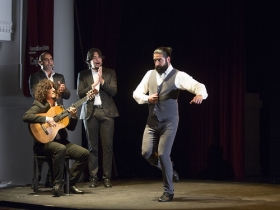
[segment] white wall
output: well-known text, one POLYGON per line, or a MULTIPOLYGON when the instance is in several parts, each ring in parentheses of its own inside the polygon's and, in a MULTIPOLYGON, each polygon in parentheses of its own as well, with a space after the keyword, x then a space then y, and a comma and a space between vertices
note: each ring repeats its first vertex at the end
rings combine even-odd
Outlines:
MULTIPOLYGON (((53 54, 54 60, 54 71, 58 72, 64 75, 68 89, 71 91, 71 96, 69 100, 64 100, 65 107, 68 107, 75 102, 79 100, 79 99, 74 88, 75 84, 76 78, 74 78, 74 4, 73 0, 61 0, 57 1, 54 1, 54 56, 53 54)), ((82 126, 80 121, 80 125, 78 125, 74 132, 69 133, 69 137, 72 143, 81 144, 81 130, 82 126), (78 133, 79 136, 74 135, 73 133, 78 133)), ((77 110, 80 111, 80 108, 77 110)))
MULTIPOLYGON (((33 158, 33 152, 32 150, 33 142, 27 128, 27 124, 22 121, 22 117, 25 112, 31 105, 34 100, 30 97, 25 97, 21 88, 21 55, 23 51, 21 47, 21 37, 25 37, 21 33, 21 19, 26 12, 25 8, 22 14, 20 10, 21 0, 13 0, 13 18, 14 32, 12 35, 12 41, 4 42, 0 42, 0 120, 0 180, 1 184, 9 182, 15 185, 20 185, 31 184, 32 176, 33 158)), ((72 94, 70 99, 64 102, 66 107, 70 106, 74 102, 78 100, 74 86, 74 44, 73 25, 74 17, 73 0, 59 0, 54 3, 54 51, 55 71, 64 74, 68 87, 72 94)), ((73 143, 81 144, 81 127, 81 121, 74 132, 69 131, 70 139, 73 143)), ((24 5, 28 1, 23 1, 24 5)), ((22 31, 26 30, 24 26, 22 31)))

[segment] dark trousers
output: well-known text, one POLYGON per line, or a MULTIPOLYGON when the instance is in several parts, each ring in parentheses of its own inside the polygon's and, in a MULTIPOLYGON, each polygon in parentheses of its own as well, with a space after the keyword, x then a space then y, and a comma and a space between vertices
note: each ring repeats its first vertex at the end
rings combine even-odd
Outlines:
POLYGON ((161 169, 163 178, 163 184, 164 192, 169 192, 167 193, 173 194, 174 188, 172 180, 173 176, 173 168, 170 156, 173 144, 177 130, 178 124, 178 120, 179 119, 175 118, 168 121, 162 122, 154 121, 154 123, 148 123, 145 128, 143 136, 142 145, 142 155, 149 163, 158 168, 161 169))
POLYGON ((70 143, 68 140, 65 140, 60 143, 53 141, 43 145, 35 151, 37 155, 42 155, 52 157, 52 162, 54 177, 54 185, 61 185, 62 183, 63 176, 64 172, 64 157, 66 156, 70 156, 70 158, 75 160, 74 164, 73 165, 70 170, 70 175, 69 179, 70 183, 70 186, 75 185, 88 162, 89 152, 84 148, 78 145, 70 143))
POLYGON ((114 118, 110 118, 105 116, 103 109, 99 109, 95 108, 92 116, 88 120, 84 120, 84 125, 86 132, 88 143, 88 147, 90 154, 89 159, 89 163, 88 165, 91 178, 97 178, 98 168, 98 142, 100 137, 103 155, 102 159, 103 171, 103 178, 107 178, 111 179, 112 169, 113 147, 114 123, 114 118))

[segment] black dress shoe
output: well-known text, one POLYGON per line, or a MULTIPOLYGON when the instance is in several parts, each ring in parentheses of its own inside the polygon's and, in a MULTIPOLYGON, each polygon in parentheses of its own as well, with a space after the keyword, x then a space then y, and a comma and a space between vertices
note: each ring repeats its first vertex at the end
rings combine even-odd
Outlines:
POLYGON ((90 181, 89 187, 94 188, 95 188, 99 185, 97 183, 98 179, 96 178, 91 178, 90 181))
POLYGON ((54 196, 55 197, 59 197, 60 187, 60 185, 56 185, 52 188, 52 192, 54 196))
POLYGON ((111 180, 107 178, 106 178, 102 181, 104 181, 104 187, 107 188, 111 188, 112 187, 111 180))
POLYGON ((84 194, 84 192, 80 190, 74 185, 72 186, 70 186, 70 192, 74 194, 84 194))
POLYGON ((173 171, 173 180, 175 183, 179 182, 179 177, 178 173, 174 170, 173 171))
POLYGON ((162 196, 158 199, 158 202, 168 202, 172 201, 174 194, 170 194, 166 192, 164 192, 162 196))

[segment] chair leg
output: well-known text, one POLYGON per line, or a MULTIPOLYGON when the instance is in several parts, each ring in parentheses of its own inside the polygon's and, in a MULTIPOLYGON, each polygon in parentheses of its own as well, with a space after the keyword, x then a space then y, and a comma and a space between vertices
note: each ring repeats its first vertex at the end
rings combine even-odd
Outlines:
POLYGON ((43 164, 44 162, 40 160, 39 161, 37 157, 37 163, 38 171, 37 169, 38 173, 38 183, 40 183, 41 179, 42 170, 43 168, 43 164))
POLYGON ((54 177, 53 167, 52 160, 51 160, 47 162, 48 164, 48 170, 45 184, 45 188, 47 186, 52 188, 53 187, 54 177))
POLYGON ((33 192, 36 192, 34 193, 38 192, 39 185, 38 180, 38 174, 37 176, 38 168, 38 161, 36 157, 34 157, 33 166, 33 178, 32 182, 33 180, 32 184, 33 192))
POLYGON ((65 192, 66 194, 70 194, 70 191, 69 186, 70 188, 69 184, 70 186, 69 179, 69 159, 65 159, 65 163, 64 172, 66 184, 65 192))

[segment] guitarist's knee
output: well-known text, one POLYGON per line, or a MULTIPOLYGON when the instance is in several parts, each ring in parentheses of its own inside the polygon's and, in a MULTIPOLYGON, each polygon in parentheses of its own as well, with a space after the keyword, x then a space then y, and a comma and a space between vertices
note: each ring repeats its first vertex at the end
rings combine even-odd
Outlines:
POLYGON ((66 153, 66 149, 65 145, 61 144, 57 144, 57 148, 56 148, 54 153, 53 156, 56 156, 59 157, 57 156, 64 157, 66 153))

